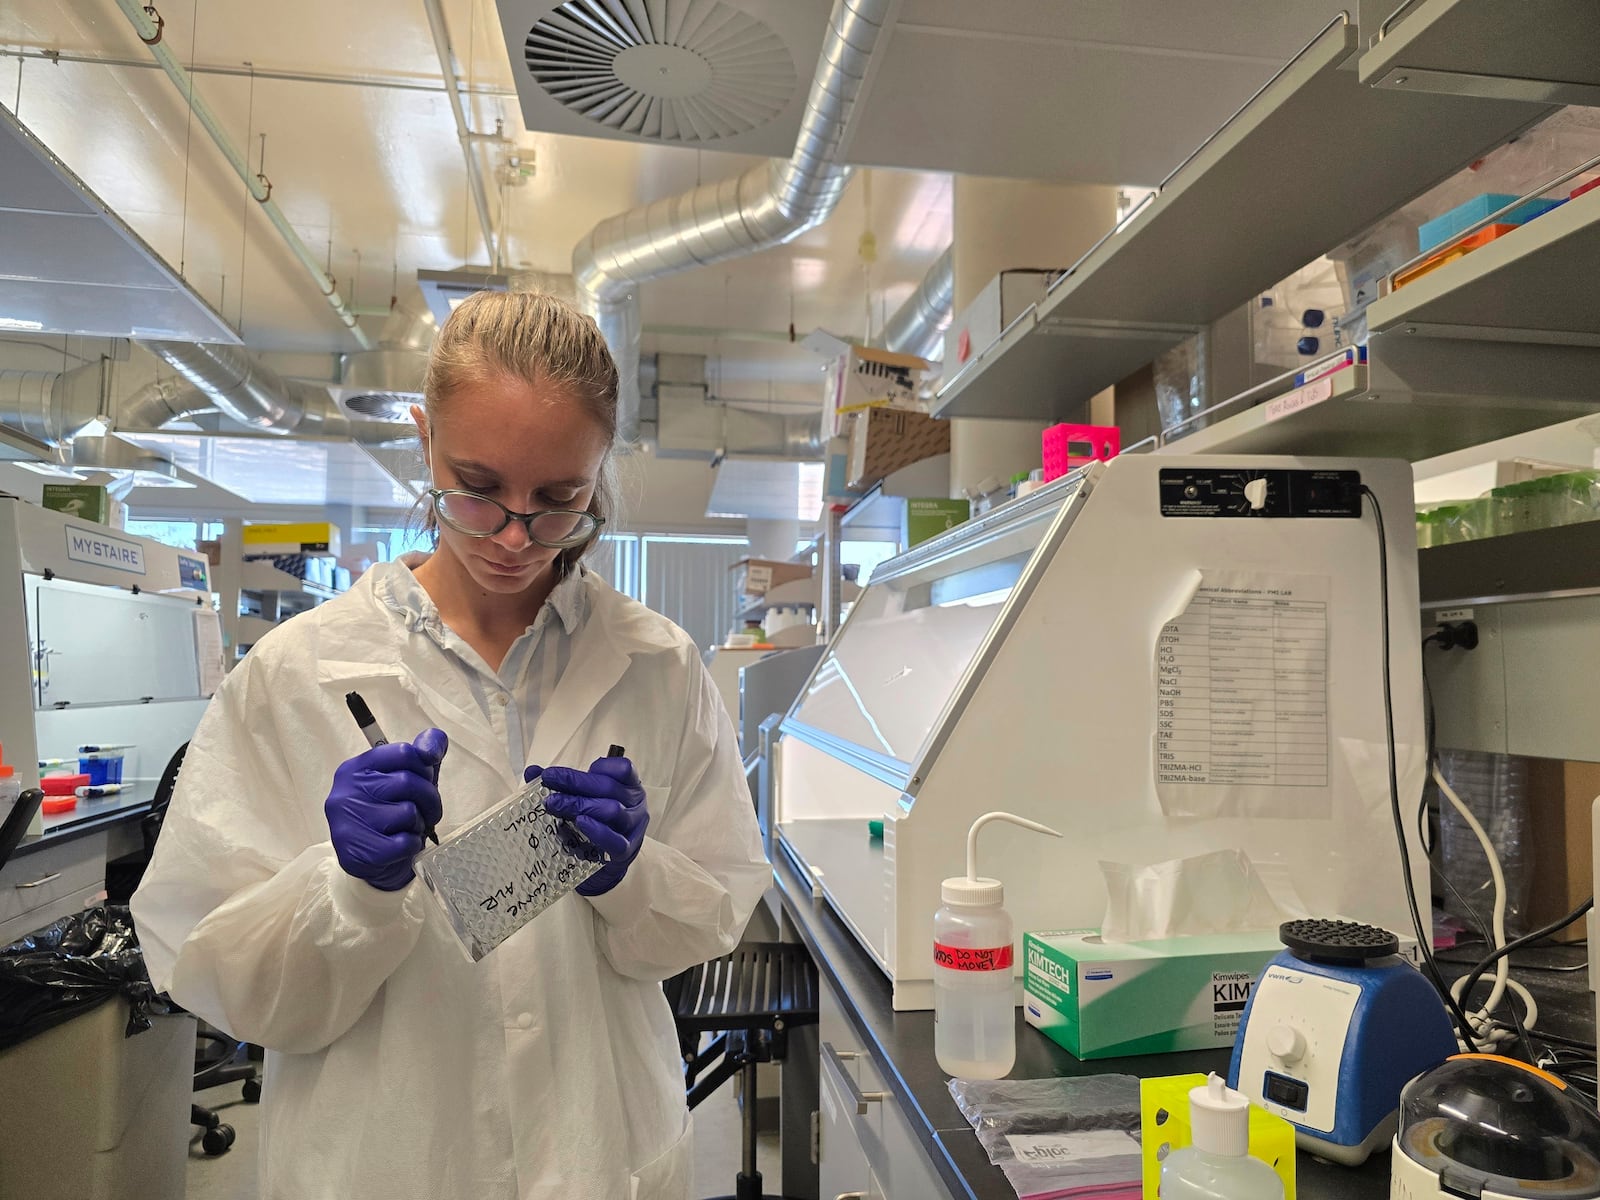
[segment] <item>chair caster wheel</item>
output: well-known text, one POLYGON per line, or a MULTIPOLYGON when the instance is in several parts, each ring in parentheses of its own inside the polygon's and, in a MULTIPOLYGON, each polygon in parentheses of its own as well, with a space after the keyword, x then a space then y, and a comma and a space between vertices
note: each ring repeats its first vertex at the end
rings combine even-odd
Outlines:
POLYGON ((262 1085, 259 1079, 250 1079, 243 1082, 243 1099, 248 1103, 255 1104, 260 1102, 262 1094, 262 1085))
POLYGON ((222 1124, 205 1132, 202 1139, 202 1148, 208 1156, 215 1157, 225 1154, 234 1144, 236 1137, 235 1131, 230 1125, 222 1124))

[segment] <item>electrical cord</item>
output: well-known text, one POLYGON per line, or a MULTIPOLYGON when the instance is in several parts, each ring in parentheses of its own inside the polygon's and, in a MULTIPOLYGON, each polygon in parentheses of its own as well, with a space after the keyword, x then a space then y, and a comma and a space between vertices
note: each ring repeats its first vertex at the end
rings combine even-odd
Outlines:
POLYGON ((1488 970, 1502 959, 1519 950, 1524 949, 1585 917, 1594 908, 1594 899, 1592 895, 1570 913, 1544 926, 1503 945, 1477 964, 1466 977, 1466 988, 1470 991, 1488 970))
MULTIPOLYGON (((1491 948, 1499 948, 1506 943, 1505 920, 1507 904, 1507 887, 1500 859, 1480 821, 1450 785, 1435 758, 1431 766, 1431 774, 1436 786, 1477 838, 1487 860, 1494 889, 1491 948)), ((1510 1040, 1506 1034, 1495 1029, 1493 1014, 1510 990, 1523 1000, 1527 1016, 1517 1022, 1519 1035, 1525 1039, 1526 1033, 1522 1026, 1533 1027, 1537 1024, 1538 1010, 1536 1001, 1521 983, 1511 979, 1509 958, 1501 957, 1490 994, 1478 1011, 1468 1013, 1478 1038, 1493 1044, 1510 1040)), ((1458 1004, 1465 1005, 1470 989, 1464 976, 1451 986, 1451 994, 1458 1004)))
POLYGON ((1424 925, 1418 905, 1399 791, 1391 664, 1391 630, 1386 528, 1380 502, 1371 487, 1362 483, 1361 492, 1372 504, 1377 528, 1380 572, 1383 698, 1386 729, 1391 810, 1411 918, 1428 977, 1446 1003, 1464 1045, 1470 1050, 1477 1050, 1473 1026, 1445 983, 1433 953, 1431 928, 1424 925))
MULTIPOLYGON (((1468 919, 1485 945, 1491 947, 1496 945, 1488 925, 1474 906, 1465 898, 1452 880, 1432 862, 1431 856, 1428 863, 1433 877, 1443 884, 1456 904, 1458 911, 1468 919)), ((1507 1040, 1513 1035, 1518 1039, 1529 1062, 1534 1062, 1538 1056, 1514 1004, 1511 1004, 1513 1023, 1509 1025, 1491 1018, 1491 1026, 1497 1035, 1492 1040, 1499 1042, 1507 1040)), ((1436 960, 1441 963, 1466 966, 1475 965, 1475 959, 1452 959, 1436 955, 1436 960)), ((1428 803, 1425 792, 1418 805, 1419 834, 1421 834, 1428 803)), ((1428 841, 1425 836, 1421 838, 1425 847, 1428 841)))
MULTIPOLYGON (((1466 806, 1442 772, 1437 743, 1437 720, 1425 652, 1422 663, 1422 679, 1425 702, 1425 731, 1427 762, 1435 785, 1473 832, 1487 860, 1494 889, 1493 931, 1485 927, 1481 917, 1442 870, 1435 870, 1461 911, 1469 915, 1482 931, 1485 944, 1495 950, 1506 942, 1505 925, 1508 891, 1500 858, 1477 816, 1466 806)), ((1537 1056, 1527 1031, 1538 1023, 1537 1003, 1524 985, 1509 976, 1509 959, 1501 959, 1489 997, 1476 1012, 1468 1014, 1479 1037, 1494 1047, 1516 1039, 1531 1063, 1537 1056), (1509 991, 1523 1000, 1527 1016, 1520 1015, 1514 1002, 1509 1005, 1513 1024, 1509 1030, 1494 1016, 1509 991)), ((1446 626, 1422 639, 1422 650, 1435 641, 1445 651, 1459 645, 1468 650, 1477 647, 1477 630, 1470 622, 1460 626, 1446 626)), ((1461 1006, 1471 993, 1464 977, 1453 984, 1449 994, 1461 1006)), ((1422 833, 1423 817, 1427 803, 1425 793, 1419 808, 1419 837, 1422 833)), ((1428 839, 1422 835, 1423 844, 1432 859, 1428 839)), ((1463 1049, 1473 1049, 1471 1043, 1463 1042, 1463 1049)))

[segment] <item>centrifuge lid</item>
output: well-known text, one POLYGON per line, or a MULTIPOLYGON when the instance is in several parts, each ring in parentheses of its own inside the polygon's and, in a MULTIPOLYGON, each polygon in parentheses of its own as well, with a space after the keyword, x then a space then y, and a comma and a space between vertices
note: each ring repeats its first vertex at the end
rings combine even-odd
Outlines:
POLYGON ((1459 1195, 1475 1195, 1485 1192, 1534 1200, 1593 1200, 1600 1197, 1600 1117, 1586 1099, 1546 1072, 1499 1056, 1460 1054, 1411 1081, 1402 1092, 1397 1146, 1410 1159, 1437 1175, 1459 1195))

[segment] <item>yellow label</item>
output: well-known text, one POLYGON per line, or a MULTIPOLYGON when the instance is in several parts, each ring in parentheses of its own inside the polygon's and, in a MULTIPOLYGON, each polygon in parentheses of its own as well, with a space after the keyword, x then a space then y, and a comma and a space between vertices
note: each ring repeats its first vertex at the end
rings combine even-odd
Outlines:
POLYGON ((254 523, 243 525, 243 543, 248 544, 271 544, 288 543, 311 544, 328 543, 339 537, 337 527, 330 523, 321 522, 282 524, 254 523))

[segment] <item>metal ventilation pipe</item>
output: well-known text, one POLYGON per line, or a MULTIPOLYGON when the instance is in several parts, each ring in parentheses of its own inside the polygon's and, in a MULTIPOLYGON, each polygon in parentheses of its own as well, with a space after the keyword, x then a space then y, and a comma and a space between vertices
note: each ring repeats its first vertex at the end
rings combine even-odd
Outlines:
POLYGON ((153 380, 118 404, 116 426, 120 430, 156 430, 168 424, 205 412, 215 411, 215 405, 205 393, 185 379, 175 377, 153 380))
POLYGON ((154 342, 140 344, 166 361, 230 419, 266 433, 329 437, 347 437, 365 444, 401 441, 415 436, 415 427, 409 422, 353 421, 339 410, 322 387, 284 378, 253 360, 239 348, 225 345, 154 342))
POLYGON ((581 307, 597 320, 616 358, 623 385, 619 397, 619 435, 630 441, 638 437, 640 320, 637 285, 645 280, 759 251, 789 241, 829 217, 848 183, 850 168, 835 162, 836 153, 893 0, 835 0, 794 151, 789 160, 771 160, 737 177, 706 185, 602 221, 573 250, 573 267, 581 307))
POLYGON ((948 325, 953 305, 954 286, 953 271, 953 247, 950 247, 932 265, 915 291, 886 321, 881 338, 884 347, 891 351, 931 358, 938 348, 943 331, 948 325))
POLYGON ((0 422, 50 446, 56 446, 68 441, 98 417, 103 387, 103 363, 89 363, 66 372, 0 370, 0 422))

